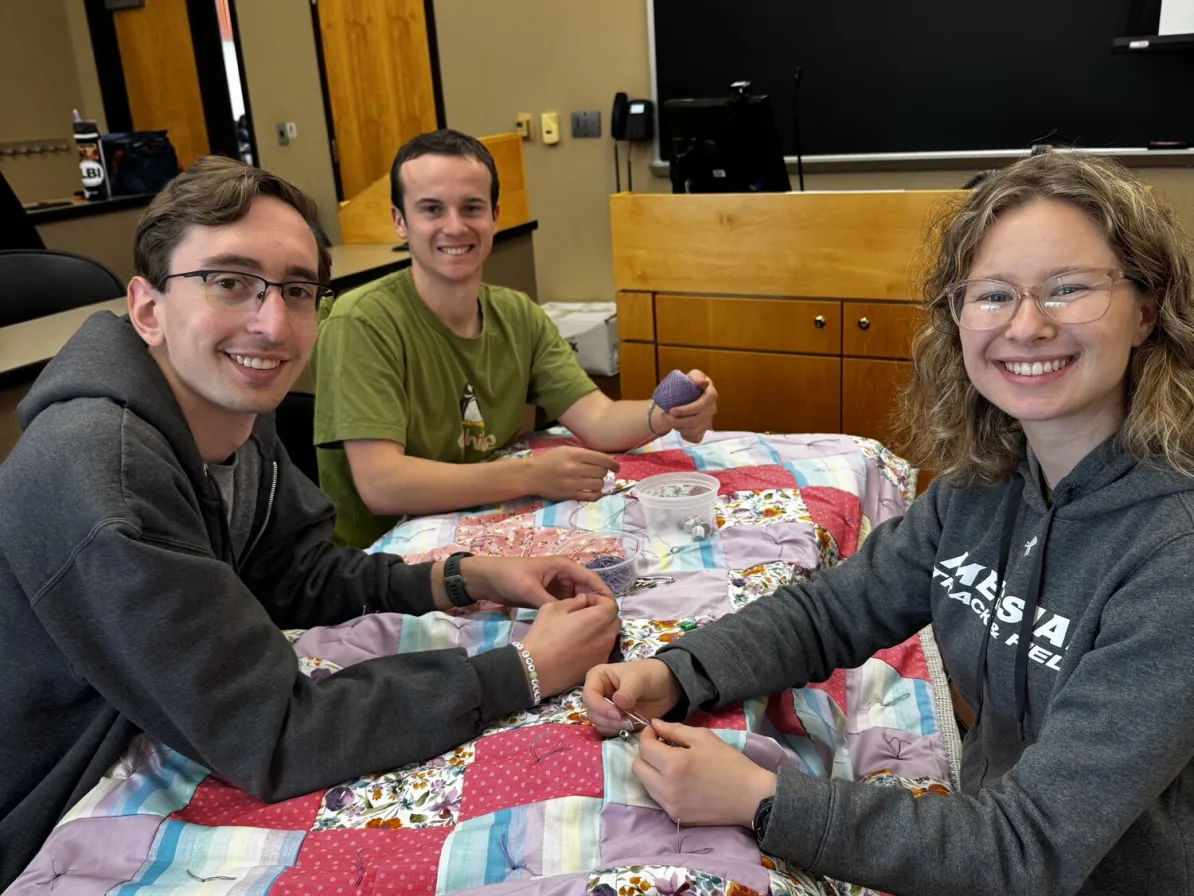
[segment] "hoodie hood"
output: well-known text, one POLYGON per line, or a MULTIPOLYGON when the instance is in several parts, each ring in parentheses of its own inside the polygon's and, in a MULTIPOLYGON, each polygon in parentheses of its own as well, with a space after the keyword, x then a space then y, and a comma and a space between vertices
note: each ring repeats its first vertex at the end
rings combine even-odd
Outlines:
MULTIPOLYGON (((105 311, 91 315, 49 363, 18 406, 18 421, 22 430, 26 430, 37 416, 53 405, 81 398, 107 399, 127 409, 157 429, 166 440, 193 481, 202 482, 205 478, 203 461, 182 410, 167 380, 126 314, 120 317, 105 311)), ((274 426, 272 414, 258 415, 253 431, 267 450, 273 444, 274 426)))

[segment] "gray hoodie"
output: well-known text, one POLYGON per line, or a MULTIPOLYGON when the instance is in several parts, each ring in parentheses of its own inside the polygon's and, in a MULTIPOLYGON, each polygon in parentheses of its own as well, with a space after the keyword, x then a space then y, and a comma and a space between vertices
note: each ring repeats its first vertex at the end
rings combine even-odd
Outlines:
POLYGON ((19 409, 24 435, 0 469, 0 649, 6 676, 0 692, 0 891, 25 867, 63 812, 89 790, 142 730, 265 801, 283 800, 365 774, 434 756, 478 735, 487 722, 532 703, 520 660, 510 647, 468 658, 463 650, 428 651, 366 661, 318 682, 301 675, 294 652, 280 629, 335 624, 374 610, 418 614, 432 609, 429 564, 407 566, 397 557, 334 547, 332 504, 290 462, 268 415, 258 418, 254 434, 262 450, 261 479, 249 542, 239 557, 232 553, 225 510, 167 382, 127 319, 105 313, 92 316, 42 373, 19 409))
POLYGON ((816 576, 809 585, 787 587, 702 630, 688 635, 659 655, 680 679, 691 711, 828 678, 834 668, 858 666, 878 649, 896 645, 932 622, 948 672, 967 701, 984 709, 964 741, 961 793, 946 798, 782 771, 763 849, 817 873, 899 894, 1175 894, 1191 892, 1194 837, 1194 597, 1189 563, 1194 556, 1194 480, 1134 461, 1108 439, 1059 483, 1049 506, 1041 493, 1035 459, 1023 461, 1018 477, 1024 491, 1017 507, 1011 485, 958 491, 936 481, 903 517, 878 527, 849 561, 816 576), (1008 506, 1013 507, 1004 595, 996 602, 1000 548, 1008 506), (980 701, 980 646, 988 630, 984 699, 980 701))

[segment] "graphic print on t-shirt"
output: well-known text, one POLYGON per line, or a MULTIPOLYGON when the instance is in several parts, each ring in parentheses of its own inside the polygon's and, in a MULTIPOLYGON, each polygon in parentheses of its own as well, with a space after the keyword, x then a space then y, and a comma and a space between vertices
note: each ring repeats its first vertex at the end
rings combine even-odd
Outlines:
POLYGON ((462 432, 457 444, 466 451, 470 449, 486 455, 494 450, 497 441, 496 436, 487 433, 486 426, 478 404, 474 388, 471 384, 466 384, 459 402, 461 416, 462 432))

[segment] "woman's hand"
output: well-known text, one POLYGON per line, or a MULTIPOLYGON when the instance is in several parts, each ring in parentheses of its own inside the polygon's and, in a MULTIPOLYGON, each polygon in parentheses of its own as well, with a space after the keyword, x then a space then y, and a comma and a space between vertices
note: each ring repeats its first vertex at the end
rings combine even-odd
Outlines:
POLYGON ((582 697, 589 719, 600 734, 609 737, 628 727, 626 715, 619 710, 631 710, 649 719, 658 718, 666 714, 677 705, 683 695, 678 682, 664 663, 656 658, 632 662, 601 665, 590 670, 586 678, 582 697))
POLYGON ((725 743, 712 730, 653 720, 652 727, 641 732, 638 757, 632 765, 632 773, 674 821, 691 826, 714 825, 735 825, 751 829, 758 803, 776 792, 777 775, 760 767, 736 749, 725 743))

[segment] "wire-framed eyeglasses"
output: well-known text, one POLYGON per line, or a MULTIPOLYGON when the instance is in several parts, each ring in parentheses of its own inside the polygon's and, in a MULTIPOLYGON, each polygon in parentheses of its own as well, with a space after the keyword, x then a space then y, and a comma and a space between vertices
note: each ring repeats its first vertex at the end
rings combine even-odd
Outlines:
POLYGON ((255 312, 264 299, 269 287, 278 287, 287 312, 297 318, 316 319, 320 300, 335 297, 335 290, 328 285, 312 281, 298 280, 279 282, 270 281, 260 276, 237 271, 211 270, 207 269, 171 274, 163 278, 163 282, 176 278, 199 279, 202 283, 208 304, 221 310, 255 312))
POLYGON ((940 299, 949 305, 953 319, 960 329, 985 330, 1003 327, 1013 319, 1023 299, 1030 298, 1045 317, 1058 323, 1067 324, 1090 323, 1106 315, 1116 283, 1127 279, 1123 272, 1115 269, 1084 268, 1063 272, 1034 287, 1020 288, 1004 281, 989 279, 966 280, 947 286, 940 299))

